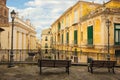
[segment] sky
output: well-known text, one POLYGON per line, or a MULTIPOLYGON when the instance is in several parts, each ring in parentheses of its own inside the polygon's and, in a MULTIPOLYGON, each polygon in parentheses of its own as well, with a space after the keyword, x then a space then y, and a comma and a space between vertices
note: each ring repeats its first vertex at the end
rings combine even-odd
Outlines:
MULTIPOLYGON (((10 12, 14 9, 15 11, 19 13, 19 17, 22 18, 20 17, 24 17, 24 21, 26 19, 30 19, 32 24, 36 29, 38 39, 39 38, 41 38, 41 32, 43 29, 50 28, 50 25, 60 17, 65 11, 66 10, 70 7, 72 6, 80 0, 7 0, 7 5, 9 9, 9 13, 10 12)), ((110 0, 82 0, 85 1, 98 3, 102 3, 101 4, 110 0)))

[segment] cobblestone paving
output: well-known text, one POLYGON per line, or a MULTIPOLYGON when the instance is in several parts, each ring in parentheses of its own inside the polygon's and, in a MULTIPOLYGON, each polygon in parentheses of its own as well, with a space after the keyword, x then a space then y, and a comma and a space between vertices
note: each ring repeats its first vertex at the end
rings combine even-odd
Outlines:
POLYGON ((39 75, 39 67, 37 66, 25 65, 27 66, 16 66, 12 68, 7 68, 7 66, 0 65, 0 80, 120 80, 120 68, 115 68, 115 70, 116 74, 111 73, 113 72, 109 73, 108 73, 106 68, 104 68, 96 69, 93 74, 87 72, 87 67, 85 66, 73 66, 70 68, 70 72, 69 76, 66 72, 65 74, 65 68, 43 68, 42 71, 43 69, 43 74, 41 75, 39 75))

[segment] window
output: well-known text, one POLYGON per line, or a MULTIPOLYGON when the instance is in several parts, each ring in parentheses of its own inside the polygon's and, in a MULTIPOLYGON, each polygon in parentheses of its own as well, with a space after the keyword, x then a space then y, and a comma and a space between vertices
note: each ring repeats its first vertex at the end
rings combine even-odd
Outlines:
POLYGON ((77 56, 77 49, 74 50, 74 55, 77 56))
POLYGON ((78 21, 78 11, 76 9, 74 12, 74 23, 77 23, 78 21))
POLYGON ((55 45, 56 43, 56 35, 55 37, 55 45))
POLYGON ((115 36, 115 45, 120 45, 120 24, 115 24, 115 32, 114 30, 115 36))
POLYGON ((63 33, 62 35, 62 45, 63 43, 63 33))
POLYGON ((61 23, 59 21, 58 26, 58 31, 60 31, 61 27, 61 23))
POLYGON ((116 57, 120 57, 120 50, 115 50, 115 55, 116 57))
POLYGON ((64 29, 64 20, 62 20, 61 25, 61 29, 64 29))
POLYGON ((4 10, 4 15, 7 16, 7 12, 8 11, 4 10))
POLYGON ((45 48, 48 48, 48 44, 46 42, 45 44, 45 48))
POLYGON ((89 26, 87 29, 87 37, 88 41, 87 39, 88 45, 92 45, 93 43, 93 26, 89 26))
POLYGON ((70 21, 69 16, 68 14, 66 17, 66 24, 67 28, 69 25, 69 21, 70 23, 69 19, 70 21))
POLYGON ((50 34, 50 31, 47 33, 50 34))
POLYGON ((49 50, 45 49, 45 53, 48 53, 48 51, 49 50))
POLYGON ((77 44, 77 30, 74 30, 74 44, 77 44))
POLYGON ((81 41, 83 41, 83 32, 81 32, 81 41))
POLYGON ((69 41, 69 32, 67 32, 66 35, 66 42, 68 45, 69 41))
POLYGON ((47 36, 45 37, 45 41, 48 41, 47 36))
POLYGON ((2 8, 0 6, 0 15, 2 15, 2 8))

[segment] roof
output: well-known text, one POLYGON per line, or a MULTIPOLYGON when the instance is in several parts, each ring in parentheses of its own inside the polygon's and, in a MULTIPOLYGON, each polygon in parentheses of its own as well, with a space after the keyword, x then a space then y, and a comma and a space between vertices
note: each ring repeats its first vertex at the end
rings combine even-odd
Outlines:
POLYGON ((50 34, 50 28, 42 30, 42 34, 40 35, 49 34, 50 34))

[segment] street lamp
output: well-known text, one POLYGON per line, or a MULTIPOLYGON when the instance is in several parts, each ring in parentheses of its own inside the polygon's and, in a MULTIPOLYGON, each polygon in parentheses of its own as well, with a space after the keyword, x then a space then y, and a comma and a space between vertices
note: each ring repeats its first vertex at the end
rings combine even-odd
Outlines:
POLYGON ((110 60, 110 55, 109 48, 110 50, 109 38, 110 34, 109 33, 110 22, 111 23, 109 19, 106 20, 106 25, 108 29, 108 49, 107 60, 110 60))
POLYGON ((16 14, 14 10, 11 12, 12 23, 12 27, 11 36, 11 47, 10 58, 10 62, 8 66, 9 67, 13 67, 14 66, 13 63, 14 59, 13 61, 13 33, 14 25, 14 21, 16 14))

